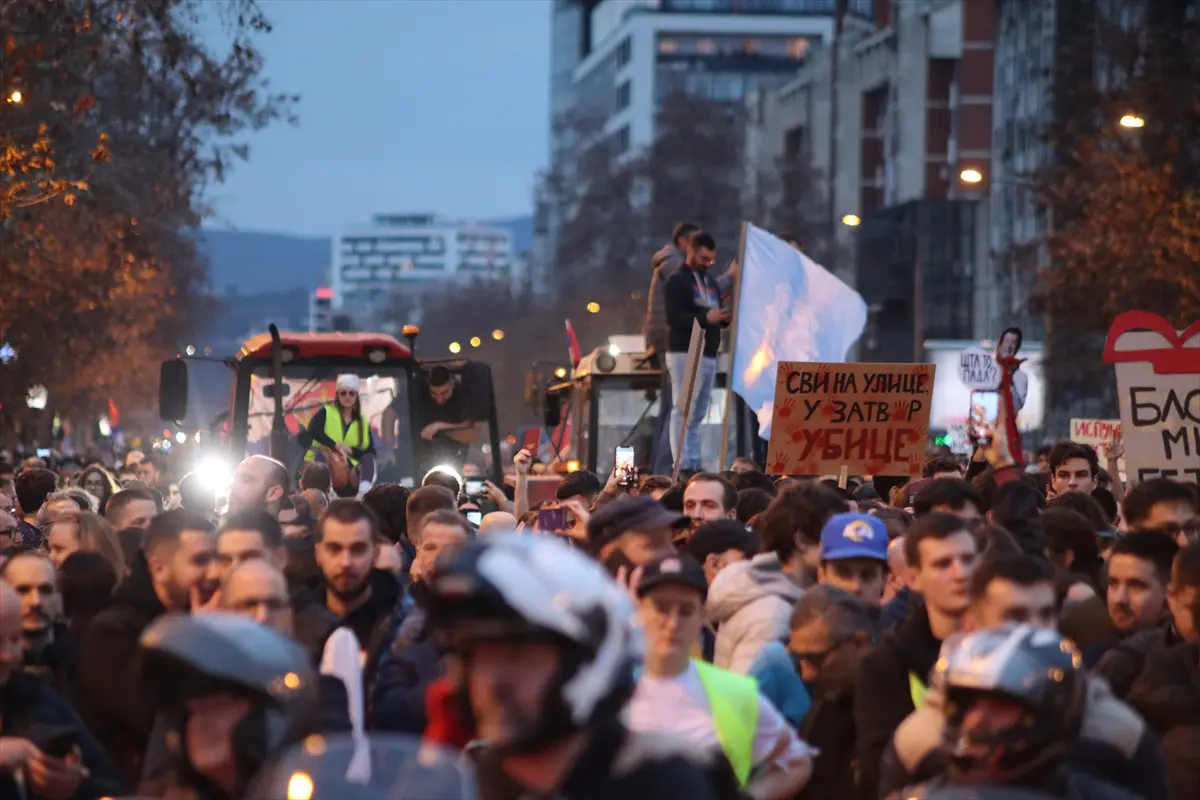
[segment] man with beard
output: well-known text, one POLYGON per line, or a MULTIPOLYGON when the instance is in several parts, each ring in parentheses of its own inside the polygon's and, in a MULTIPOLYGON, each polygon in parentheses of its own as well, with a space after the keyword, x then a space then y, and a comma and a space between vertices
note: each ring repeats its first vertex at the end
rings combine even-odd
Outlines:
POLYGON ((322 518, 317 531, 316 558, 322 577, 318 590, 320 602, 341 619, 341 625, 353 631, 362 649, 365 685, 370 687, 382 652, 394 627, 401 597, 399 584, 392 573, 375 568, 377 553, 378 522, 372 511, 360 502, 342 498, 331 503, 322 518))
POLYGON ((134 666, 139 649, 139 637, 152 621, 164 614, 198 609, 211 602, 216 586, 207 574, 216 552, 213 524, 201 514, 187 509, 174 509, 152 519, 144 541, 143 553, 137 557, 131 572, 114 593, 112 605, 96 615, 82 635, 78 697, 80 713, 105 746, 130 785, 136 785, 153 723, 153 709, 148 706, 134 666))
POLYGON ((255 508, 265 510, 278 519, 284 498, 289 494, 290 482, 288 472, 282 463, 263 455, 252 455, 241 462, 235 470, 229 492, 228 504, 230 512, 255 508))
POLYGON ((15 589, 21 600, 24 649, 23 663, 26 671, 37 674, 61 695, 68 698, 73 698, 77 656, 76 645, 62 619, 62 600, 58 587, 57 573, 49 558, 37 551, 24 551, 16 554, 0 570, 0 577, 15 589))

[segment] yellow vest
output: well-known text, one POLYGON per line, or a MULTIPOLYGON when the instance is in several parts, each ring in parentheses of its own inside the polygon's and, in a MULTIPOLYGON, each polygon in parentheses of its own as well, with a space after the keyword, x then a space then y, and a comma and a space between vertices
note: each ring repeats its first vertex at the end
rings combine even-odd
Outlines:
POLYGON ((915 709, 920 709, 927 691, 927 687, 915 673, 909 672, 909 679, 910 697, 915 709))
MULTIPOLYGON (((340 408, 332 404, 324 406, 325 415, 324 432, 325 436, 336 443, 344 444, 348 447, 362 449, 369 440, 365 420, 360 416, 356 424, 351 425, 348 430, 344 429, 340 408)), ((323 445, 314 440, 312 447, 305 455, 305 462, 313 461, 323 445)), ((348 459, 351 466, 357 466, 358 461, 352 457, 348 459)))
POLYGON ((692 662, 696 667, 710 705, 719 742, 742 787, 746 785, 754 765, 753 747, 758 720, 759 694, 757 681, 753 678, 724 670, 702 661, 697 660, 692 662))

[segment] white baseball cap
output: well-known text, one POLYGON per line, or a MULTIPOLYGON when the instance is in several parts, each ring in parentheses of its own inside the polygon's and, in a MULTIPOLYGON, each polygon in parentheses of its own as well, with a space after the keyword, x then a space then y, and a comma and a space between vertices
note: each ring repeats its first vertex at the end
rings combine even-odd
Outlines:
POLYGON ((359 376, 352 374, 344 374, 337 377, 336 388, 341 389, 343 388, 353 390, 357 392, 361 391, 361 382, 359 376))

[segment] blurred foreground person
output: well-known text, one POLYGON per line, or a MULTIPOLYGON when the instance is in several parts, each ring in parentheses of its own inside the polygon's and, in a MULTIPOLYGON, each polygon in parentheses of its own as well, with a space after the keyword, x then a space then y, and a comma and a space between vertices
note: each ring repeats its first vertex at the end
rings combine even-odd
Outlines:
POLYGON ((247 784, 264 763, 308 732, 317 697, 317 681, 305 650, 279 633, 243 615, 215 612, 191 615, 167 615, 153 622, 141 636, 141 681, 161 722, 171 734, 171 775, 163 797, 203 800, 237 800, 245 795, 247 784))
POLYGON ((893 798, 923 798, 930 789, 956 787, 1021 789, 1054 797, 1081 800, 1122 800, 1140 796, 1103 781, 1073 764, 1071 758, 1081 738, 1088 698, 1088 682, 1078 650, 1055 631, 1024 625, 999 628, 950 639, 943 649, 935 679, 945 692, 944 729, 940 749, 945 760, 944 773, 923 787, 906 788, 893 798))
POLYGON ((462 659, 462 690, 484 743, 479 752, 480 789, 483 800, 544 796, 572 800, 579 798, 688 798, 692 800, 737 796, 732 784, 719 790, 708 754, 668 736, 633 733, 621 722, 621 712, 635 690, 634 669, 642 653, 628 596, 587 557, 549 537, 526 537, 498 534, 475 540, 439 563, 429 581, 428 613, 433 628, 462 659))

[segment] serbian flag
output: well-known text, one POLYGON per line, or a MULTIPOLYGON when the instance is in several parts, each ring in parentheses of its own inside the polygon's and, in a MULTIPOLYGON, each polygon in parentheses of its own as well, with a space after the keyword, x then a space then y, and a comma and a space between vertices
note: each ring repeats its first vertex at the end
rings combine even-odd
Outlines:
POLYGON ((578 366, 582 358, 582 351, 577 336, 569 319, 566 319, 565 325, 569 341, 569 355, 572 366, 578 366))

